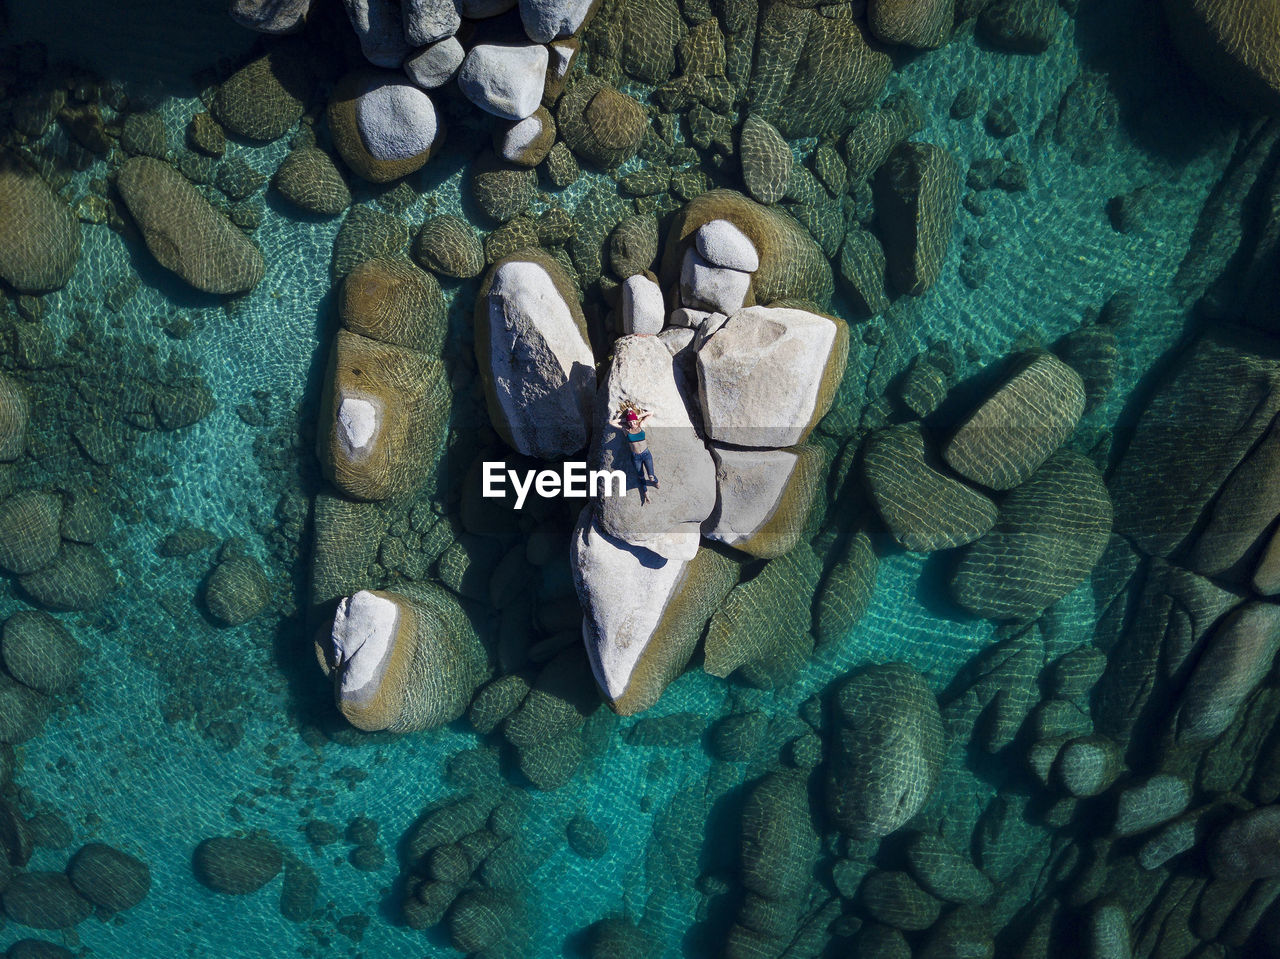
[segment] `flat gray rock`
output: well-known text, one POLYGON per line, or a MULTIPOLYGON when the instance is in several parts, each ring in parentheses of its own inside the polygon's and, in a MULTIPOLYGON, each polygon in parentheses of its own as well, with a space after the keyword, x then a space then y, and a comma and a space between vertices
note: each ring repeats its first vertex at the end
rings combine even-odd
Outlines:
POLYGON ((432 90, 444 85, 456 74, 466 56, 462 46, 455 37, 448 37, 410 56, 404 63, 404 70, 414 84, 426 90, 432 90))
POLYGON ((583 25, 595 4, 595 0, 519 0, 520 16, 526 32, 530 39, 538 43, 548 43, 554 40, 576 34, 583 25))
POLYGON ((439 132, 439 122, 436 108, 430 97, 416 86, 393 75, 373 77, 355 104, 356 121, 365 150, 378 161, 393 161, 418 156, 434 148, 439 132))
POLYGON ((392 0, 342 0, 348 17, 360 43, 361 50, 367 60, 374 65, 391 69, 399 68, 411 49, 404 36, 400 5, 392 0))
POLYGON ((401 6, 404 35, 410 46, 421 47, 454 36, 461 24, 461 17, 455 0, 402 0, 401 6))

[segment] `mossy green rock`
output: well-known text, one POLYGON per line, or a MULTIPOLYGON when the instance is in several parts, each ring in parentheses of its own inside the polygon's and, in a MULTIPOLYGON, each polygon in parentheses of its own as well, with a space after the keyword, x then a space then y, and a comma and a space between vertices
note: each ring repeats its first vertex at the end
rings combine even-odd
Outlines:
POLYGON ((786 192, 794 161, 790 145, 783 139, 774 126, 753 113, 744 121, 739 138, 739 155, 744 183, 749 194, 760 203, 771 204, 780 201, 786 192))
POLYGON ((0 896, 6 916, 19 924, 39 929, 69 929, 90 916, 94 910, 91 903, 77 893, 69 879, 61 873, 45 872, 30 872, 17 875, 6 887, 0 896))
POLYGON ((86 845, 76 852, 68 864, 67 873, 72 885, 79 894, 99 908, 111 912, 127 910, 141 903, 149 892, 151 881, 150 870, 146 864, 135 857, 102 843, 94 842, 86 845))
POLYGON ((809 630, 811 604, 821 573, 821 563, 806 543, 770 562, 754 578, 735 587, 713 616, 707 630, 704 651, 704 669, 713 676, 725 677, 748 665, 753 666, 743 678, 756 685, 781 685, 791 680, 812 651, 813 638, 809 630))
POLYGON ((979 615, 997 619, 1017 619, 1033 617, 1083 582, 1105 551, 1111 533, 1112 507, 1104 482, 1091 460, 1065 449, 1047 461, 1027 482, 1010 493, 1001 505, 997 522, 990 532, 967 548, 951 580, 952 594, 961 605, 979 615))
POLYGON ((258 615, 266 606, 270 598, 270 587, 259 563, 250 557, 234 557, 218 563, 206 581, 204 593, 205 602, 210 614, 221 624, 230 626, 241 625, 258 615))
POLYGON ((470 176, 470 189, 475 202, 485 214, 493 219, 504 223, 525 212, 532 201, 537 183, 537 175, 535 170, 506 163, 491 152, 487 152, 473 165, 470 176))
POLYGON ((272 842, 257 838, 213 837, 203 841, 196 847, 193 857, 193 866, 196 877, 202 884, 217 892, 236 895, 250 894, 263 887, 281 871, 283 859, 279 848, 272 842))
POLYGON ((21 575, 31 573, 49 564, 57 555, 60 543, 59 531, 62 508, 61 498, 54 494, 31 490, 17 493, 0 503, 0 569, 21 575))
POLYGON ((423 223, 414 245, 413 254, 419 264, 443 276, 453 278, 468 278, 476 276, 484 269, 485 259, 480 239, 475 229, 465 221, 450 214, 442 214, 430 218, 423 223))
POLYGON ((860 890, 860 898, 863 906, 872 917, 890 927, 910 932, 927 929, 938 919, 941 909, 941 904, 913 881, 907 872, 875 870, 866 877, 860 890))
POLYGON ((312 147, 301 147, 291 151, 281 163, 272 179, 272 185, 279 194, 295 206, 307 212, 329 216, 339 214, 351 204, 351 193, 339 170, 327 153, 312 147))
POLYGON ((513 908, 505 896, 492 890, 481 889, 463 892, 453 903, 447 919, 450 939, 455 948, 465 953, 477 953, 498 946, 508 938, 513 920, 513 908))
POLYGON ((908 864, 913 875, 925 890, 941 900, 957 903, 982 903, 994 893, 994 886, 972 862, 940 837, 927 833, 919 833, 911 839, 906 851, 908 864))
POLYGON ((38 570, 20 577, 19 585, 37 603, 55 611, 86 611, 96 608, 117 584, 116 576, 103 553, 94 546, 64 543, 55 559, 38 570))
POLYGON ((900 662, 860 669, 838 688, 836 702, 838 725, 832 746, 826 782, 827 811, 836 827, 853 839, 872 839, 891 834, 913 816, 927 800, 939 778, 944 746, 942 721, 936 699, 916 670, 900 662))
POLYGON ((997 508, 991 500, 950 474, 932 449, 920 424, 907 423, 889 427, 872 434, 866 442, 864 452, 865 479, 873 501, 883 521, 898 542, 911 551, 926 552, 969 544, 990 531, 997 519, 997 508))
POLYGON ((40 732, 49 712, 51 704, 46 698, 28 687, 11 680, 6 676, 0 675, 0 743, 19 744, 27 741, 40 732))
POLYGON ((943 458, 959 474, 990 489, 1008 490, 1025 481, 1073 432, 1085 408, 1086 396, 1083 382, 1076 371, 1049 352, 1034 351, 1018 358, 999 387, 968 416, 944 446, 943 458))
POLYGON ((591 164, 606 170, 615 169, 635 154, 649 125, 643 109, 635 100, 594 77, 584 77, 575 82, 561 97, 557 106, 556 120, 562 138, 575 155, 591 164))
POLYGON ((284 135, 303 116, 313 84, 306 47, 297 41, 287 41, 275 45, 240 69, 219 86, 211 106, 211 112, 221 125, 234 134, 256 141, 273 141, 284 135))
POLYGON ((378 258, 361 263, 344 278, 339 295, 339 312, 345 329, 382 342, 431 354, 440 354, 447 332, 444 297, 435 278, 418 267, 405 256, 391 258, 378 258))
POLYGON ((960 168, 954 156, 945 149, 931 144, 904 142, 895 147, 877 174, 875 181, 875 203, 884 241, 889 280, 899 292, 917 297, 934 284, 940 275, 952 234, 960 188, 960 168))
POLYGON ((819 643, 844 640, 868 608, 874 591, 879 563, 870 538, 865 531, 859 531, 852 536, 845 553, 825 575, 817 596, 814 609, 814 631, 819 643))
POLYGON ((117 173, 116 184, 129 211, 137 223, 150 250, 159 263, 198 290, 216 294, 235 294, 250 291, 263 277, 265 265, 260 251, 245 234, 212 207, 200 192, 175 169, 162 161, 147 157, 135 157, 126 161, 117 173))
POLYGON ((0 158, 0 249, 0 277, 21 294, 40 294, 61 288, 68 282, 78 261, 81 249, 81 231, 78 219, 69 207, 57 197, 40 176, 7 158, 0 158))
POLYGON ((15 613, 5 622, 0 643, 0 657, 7 672, 25 686, 45 694, 61 692, 73 687, 78 681, 83 652, 67 630, 53 617, 38 611, 22 610, 15 613))

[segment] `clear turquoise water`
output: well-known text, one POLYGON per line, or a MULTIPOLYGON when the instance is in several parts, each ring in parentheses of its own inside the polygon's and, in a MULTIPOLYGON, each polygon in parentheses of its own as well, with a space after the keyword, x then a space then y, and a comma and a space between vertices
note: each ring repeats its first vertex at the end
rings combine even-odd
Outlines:
MULTIPOLYGON (((231 631, 211 627, 192 601, 208 562, 161 559, 155 551, 161 537, 183 522, 245 541, 268 568, 282 611, 290 609, 292 570, 264 545, 283 477, 262 470, 252 446, 264 428, 291 435, 298 404, 308 397, 327 328, 330 249, 340 221, 299 222, 270 202, 256 239, 268 257, 267 276, 233 311, 183 292, 106 226, 86 226, 84 256, 69 287, 46 298, 50 326, 65 336, 71 309, 85 303, 120 336, 198 365, 213 388, 218 409, 193 428, 147 435, 135 454, 164 462, 171 484, 140 483, 131 493, 142 521, 116 525, 108 546, 125 582, 98 618, 62 617, 91 653, 78 700, 59 709, 41 737, 24 747, 23 787, 65 815, 79 843, 98 838, 140 855, 152 867, 153 891, 143 904, 111 922, 86 921, 71 938, 100 957, 259 956, 296 950, 306 955, 441 956, 455 954, 441 938, 394 926, 395 842, 425 805, 454 791, 441 777, 446 759, 479 739, 455 728, 380 744, 308 746, 290 720, 287 677, 310 665, 309 639, 296 630, 278 640, 271 616, 231 631), (318 871, 323 913, 311 924, 290 924, 278 911, 278 880, 257 896, 220 897, 193 880, 189 855, 199 838, 232 828, 263 829, 318 871), (221 749, 189 720, 165 721, 166 701, 195 675, 228 691, 245 736, 235 749, 221 749), (299 832, 305 811, 340 824, 362 814, 378 820, 388 863, 378 872, 360 873, 346 861, 343 842, 313 853, 299 832), (144 282, 114 316, 97 306, 104 292, 136 270, 144 282), (234 412, 259 389, 268 392, 266 427, 249 427, 234 412), (335 932, 334 919, 359 913, 373 918, 358 944, 335 932), (173 342, 155 321, 179 313, 195 322, 193 336, 173 342), (170 590, 187 601, 173 616, 159 602, 170 590), (347 785, 353 766, 364 778, 347 785)), ((1100 166, 1081 167, 1053 142, 1036 142, 1035 129, 1097 47, 1091 36, 1120 30, 1131 13, 1121 9, 1072 20, 1047 55, 1021 57, 987 51, 967 37, 905 65, 891 80, 919 93, 929 118, 921 138, 949 146, 967 161, 1005 149, 1027 163, 1031 186, 1025 194, 987 193, 992 210, 980 223, 962 210, 942 280, 927 294, 872 322, 901 331, 900 367, 930 342, 972 343, 984 361, 1003 356, 1024 333, 1050 342, 1119 289, 1137 294, 1145 322, 1122 330, 1118 383, 1094 422, 1108 423, 1151 361, 1179 336, 1186 310, 1169 290, 1198 212, 1227 157, 1228 136, 1208 136, 1185 156, 1171 157, 1120 136, 1100 166), (974 120, 948 119, 954 92, 967 83, 1014 96, 1020 132, 997 146, 974 120), (1145 230, 1122 236, 1105 219, 1107 197, 1150 183, 1159 197, 1145 230), (959 278, 962 235, 997 230, 997 245, 982 253, 990 276, 976 291, 959 278)), ((646 921, 676 955, 699 898, 692 889, 672 889, 648 859, 656 821, 674 802, 693 825, 706 820, 717 797, 749 776, 745 766, 715 771, 702 749, 627 746, 620 734, 630 720, 612 723, 603 752, 560 791, 531 795, 525 838, 537 852, 525 907, 533 918, 529 956, 559 956, 571 934, 620 909, 646 921), (609 853, 589 863, 564 846, 563 823, 582 811, 608 833, 609 853)), ((822 649, 797 684, 774 694, 737 689, 695 671, 672 685, 653 714, 692 711, 712 720, 732 698, 783 714, 855 664, 901 658, 920 668, 940 690, 963 662, 991 641, 992 623, 940 615, 921 581, 923 561, 892 550, 883 558, 872 608, 843 643, 822 649)), ((145 76, 175 93, 165 109, 175 143, 200 103, 176 83, 197 64, 240 52, 252 39, 224 19, 220 3, 160 5, 136 2, 102 5, 64 2, 9 5, 17 32, 108 75, 145 76)), ((1086 584, 1057 606, 1059 651, 1086 641, 1098 612, 1086 584)), ((455 170, 433 193, 436 210, 461 211, 462 172, 455 170)), ((288 139, 260 148, 228 147, 262 170, 273 169, 288 139)), ((38 849, 31 868, 62 869, 67 853, 38 849)), ((872 350, 854 357, 849 376, 871 378, 872 350)), ((1136 55, 1129 65, 1138 84, 1151 65, 1136 55)), ((23 606, 5 594, 0 617, 23 606)), ((569 206, 590 183, 586 178, 563 201, 569 206)), ((691 827, 685 840, 696 850, 702 831, 691 827)), ((28 934, 11 925, 0 943, 28 934)), ((455 312, 470 309, 465 291, 455 312)), ((421 220, 422 200, 407 221, 421 220)))

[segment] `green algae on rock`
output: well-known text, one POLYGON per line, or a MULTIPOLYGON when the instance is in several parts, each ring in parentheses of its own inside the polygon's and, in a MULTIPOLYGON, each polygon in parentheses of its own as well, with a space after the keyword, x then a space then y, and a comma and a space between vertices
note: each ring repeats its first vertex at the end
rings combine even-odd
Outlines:
POLYGON ((344 278, 340 292, 339 312, 345 329, 382 342, 438 356, 443 346, 446 333, 445 303, 438 284, 433 277, 416 266, 406 258, 378 258, 361 263, 344 278))
POLYGON ((149 157, 135 157, 126 161, 117 172, 116 184, 129 211, 136 221, 150 250, 158 262, 198 290, 216 294, 237 294, 252 290, 262 278, 265 268, 261 252, 244 234, 213 208, 194 186, 174 168, 163 162, 149 157))
POLYGON ((0 277, 20 293, 37 294, 59 289, 68 282, 79 260, 82 242, 80 224, 72 210, 56 196, 39 174, 23 167, 6 155, 0 158, 0 221, 5 227, 0 233, 0 277))
POLYGON ((1105 551, 1112 527, 1112 503, 1097 468, 1082 455, 1063 449, 1002 501, 994 528, 966 549, 951 581, 952 592, 958 602, 975 613, 997 619, 1020 619, 1032 617, 1083 582, 1105 551))
POLYGON ((339 214, 351 204, 351 193, 341 174, 328 154, 311 146, 293 149, 281 163, 272 178, 272 186, 284 198, 304 211, 330 216, 339 214))
POLYGON ((880 838, 897 830, 922 807, 938 782, 945 743, 938 703, 918 672, 901 662, 859 669, 838 688, 836 703, 838 728, 834 754, 826 779, 827 810, 837 828, 854 839, 880 838))
POLYGON ((242 67, 219 86, 212 102, 211 112, 220 124, 234 134, 256 141, 276 140, 290 130, 302 116, 309 100, 313 82, 306 48, 296 41, 283 41, 273 45, 263 54, 242 67))
POLYGON ((966 545, 986 534, 996 523, 997 507, 990 499, 947 472, 936 453, 931 448, 920 424, 901 424, 880 430, 868 437, 864 451, 865 479, 878 512, 895 539, 908 550, 924 552, 966 545))

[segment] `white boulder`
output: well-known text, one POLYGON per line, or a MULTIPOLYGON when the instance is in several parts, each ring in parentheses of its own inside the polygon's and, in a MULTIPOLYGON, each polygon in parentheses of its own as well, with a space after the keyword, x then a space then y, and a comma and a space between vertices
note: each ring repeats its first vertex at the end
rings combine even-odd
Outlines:
POLYGON ((753 243, 738 227, 728 220, 716 219, 703 224, 695 233, 695 245, 698 252, 705 260, 715 266, 752 273, 759 269, 759 255, 753 243))
POLYGON ((380 161, 396 161, 422 155, 432 149, 441 130, 436 109, 430 97, 415 85, 388 75, 378 75, 371 78, 365 90, 356 100, 354 105, 356 124, 364 147, 373 158, 380 161))
POLYGON ((597 682, 613 709, 627 716, 655 704, 666 686, 681 674, 693 654, 706 621, 737 579, 733 562, 708 549, 686 559, 667 558, 608 535, 594 519, 591 505, 582 510, 571 541, 571 563, 575 584, 584 615, 582 630, 587 654, 597 682))
POLYGON ((672 311, 668 319, 668 325, 672 327, 686 327, 692 329, 697 329, 707 317, 712 316, 709 312, 692 309, 685 307, 680 307, 672 311))
POLYGON ((664 324, 665 305, 661 290, 656 282, 641 274, 637 274, 626 279, 622 285, 621 296, 621 309, 624 333, 628 335, 637 334, 657 335, 662 329, 664 324))
POLYGON ((820 450, 812 445, 770 450, 754 450, 713 446, 712 453, 716 463, 718 499, 716 509, 703 526, 703 536, 763 558, 774 558, 785 554, 798 544, 814 500, 824 476, 825 458, 820 450))
POLYGON ((744 447, 777 448, 800 444, 830 406, 844 370, 848 348, 848 329, 839 320, 798 309, 752 306, 730 316, 719 329, 705 339, 698 351, 699 398, 706 436, 713 441, 744 447))
POLYGON ((468 52, 457 75, 460 89, 471 102, 490 114, 509 120, 521 120, 532 115, 540 105, 545 81, 549 55, 546 47, 540 44, 504 44, 482 43, 475 46, 468 52))
POLYGON ((493 269, 477 308, 477 357, 485 382, 491 418, 503 437, 520 453, 544 459, 562 458, 581 449, 587 444, 592 401, 596 391, 594 357, 586 337, 585 324, 576 300, 571 304, 569 283, 553 260, 541 262, 522 259, 503 260, 493 269))
POLYGON ((545 43, 577 33, 598 0, 519 0, 520 16, 526 32, 530 39, 538 43, 545 43))
POLYGON ((713 265, 700 254, 693 245, 686 252, 682 265, 680 282, 681 298, 684 306, 720 313, 731 314, 742 308, 751 283, 751 274, 743 271, 713 265))

